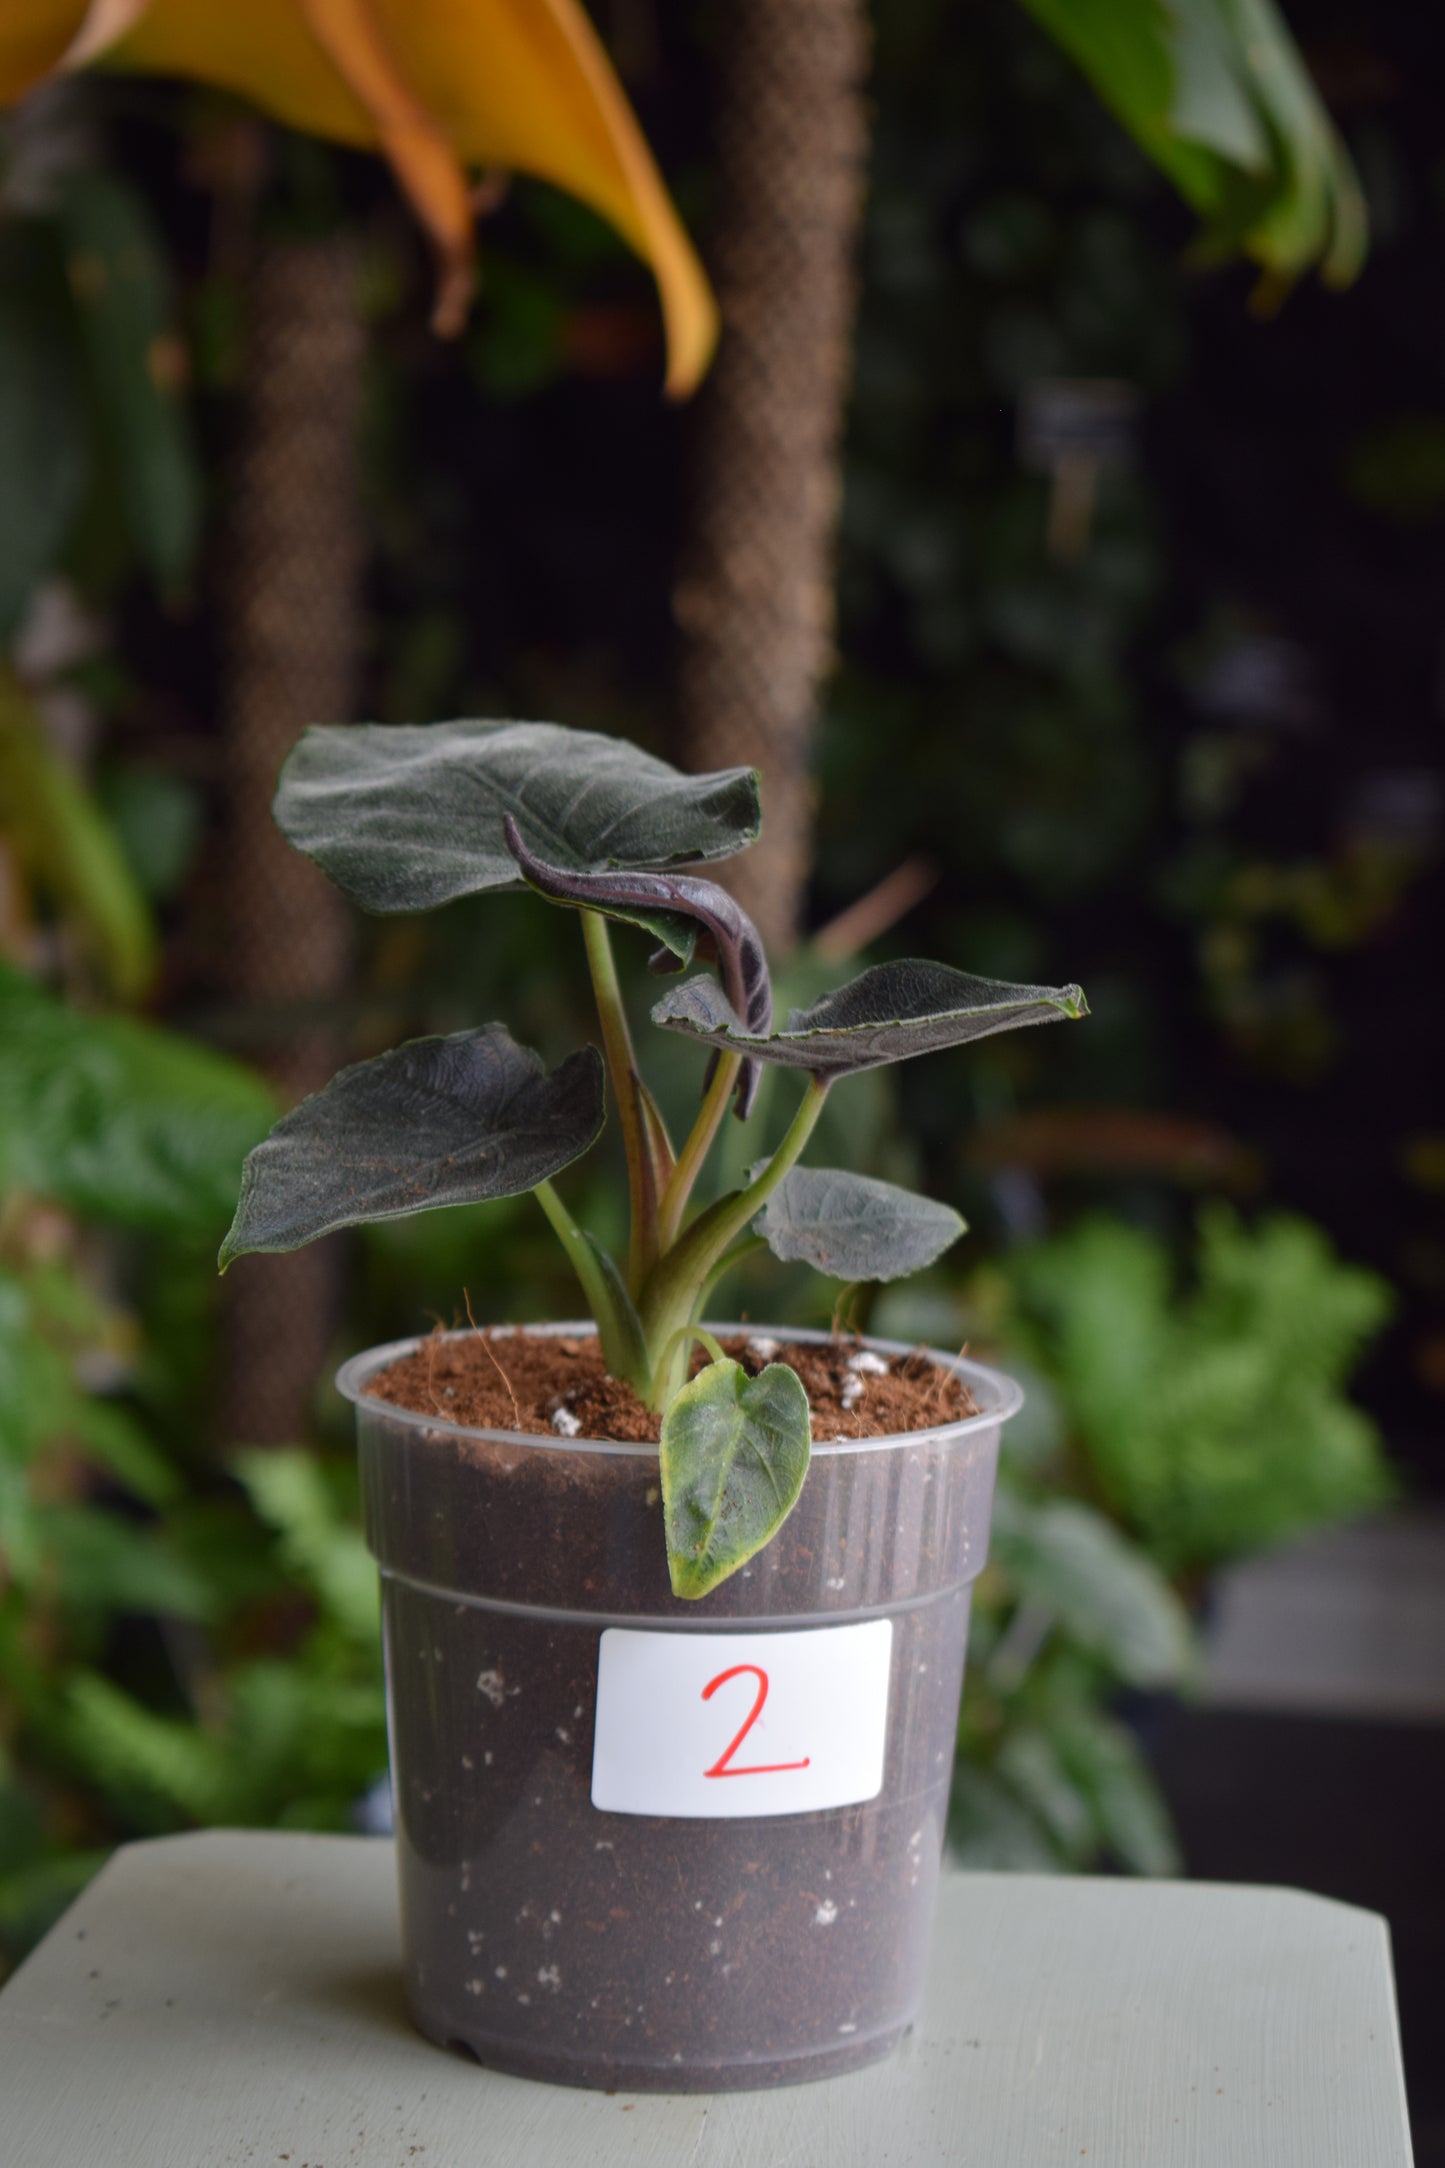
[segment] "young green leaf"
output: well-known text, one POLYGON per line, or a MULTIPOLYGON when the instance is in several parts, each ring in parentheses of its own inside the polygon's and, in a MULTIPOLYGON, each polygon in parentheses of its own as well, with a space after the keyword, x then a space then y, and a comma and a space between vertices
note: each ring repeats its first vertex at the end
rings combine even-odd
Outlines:
POLYGON ((283 768, 274 811, 283 832, 356 902, 374 913, 422 910, 474 893, 523 885, 503 836, 503 815, 513 814, 527 846, 552 864, 577 873, 726 858, 755 840, 760 826, 757 771, 742 767, 690 777, 623 741, 546 722, 463 720, 417 726, 341 725, 308 729, 283 768))
POLYGON ((669 992, 651 1011, 654 1023, 767 1062, 799 1068, 826 1079, 913 1057, 1014 1028, 1087 1015, 1087 1003, 1078 985, 1055 988, 994 982, 940 964, 912 959, 878 965, 791 1017, 780 1032, 757 1034, 743 1024, 715 980, 700 976, 669 992))
POLYGON ((503 1025, 491 1024, 443 1038, 422 1038, 342 1071, 329 1085, 294 1108, 247 1157, 235 1220, 221 1250, 221 1266, 247 1252, 292 1250, 334 1229, 437 1207, 500 1198, 531 1190, 590 1148, 605 1121, 602 1061, 595 1048, 581 1049, 548 1075, 538 1054, 517 1045, 503 1025))
POLYGON ((795 1167, 776 1190, 753 1225, 779 1259, 807 1263, 830 1277, 846 1281, 883 1281, 901 1278, 934 1262, 966 1229, 964 1220, 951 1208, 884 1181, 837 1170, 795 1167))
POLYGON ((661 1434, 661 1476, 670 1577, 674 1595, 695 1600, 709 1593, 770 1541, 796 1501, 807 1472, 811 1443, 810 1416, 806 1393, 794 1370, 775 1362, 751 1378, 738 1362, 725 1358, 709 1365, 679 1391, 665 1413, 661 1434))

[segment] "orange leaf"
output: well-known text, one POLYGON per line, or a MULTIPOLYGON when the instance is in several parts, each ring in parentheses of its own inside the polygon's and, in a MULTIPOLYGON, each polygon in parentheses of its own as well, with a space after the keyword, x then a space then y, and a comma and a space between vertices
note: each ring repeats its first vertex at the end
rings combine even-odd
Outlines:
MULTIPOLYGON (((385 150, 443 256, 442 314, 453 315, 466 265, 460 232, 459 167, 504 167, 545 178, 600 212, 651 266, 658 281, 668 340, 667 390, 683 396, 700 380, 716 338, 716 311, 709 288, 619 83, 579 0, 198 0, 155 0, 106 60, 129 69, 191 78, 233 91, 289 125, 342 143, 385 150)), ((0 0, 7 17, 17 9, 30 27, 31 69, 39 65, 45 27, 64 17, 64 34, 50 40, 59 55, 86 11, 51 0, 0 0)), ((0 97, 11 75, 9 19, 0 37, 0 97)))
POLYGON ((381 146, 434 245, 438 261, 438 286, 432 322, 439 336, 455 336, 463 329, 474 285, 473 214, 463 170, 443 131, 403 77, 366 0, 301 0, 302 10, 315 37, 374 121, 381 146))
POLYGON ((61 65, 67 50, 83 28, 88 9, 81 0, 4 0, 0 7, 0 106, 13 103, 61 65))

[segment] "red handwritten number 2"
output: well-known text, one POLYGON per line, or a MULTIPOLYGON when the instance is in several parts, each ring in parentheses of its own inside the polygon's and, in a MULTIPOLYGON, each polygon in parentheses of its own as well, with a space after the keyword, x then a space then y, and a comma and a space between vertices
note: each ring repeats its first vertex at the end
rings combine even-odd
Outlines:
POLYGON ((732 1766, 732 1759, 761 1714, 769 1693, 769 1676, 761 1666, 740 1663, 716 1675, 702 1690, 702 1698, 707 1702, 716 1690, 735 1677, 750 1673, 757 1680, 757 1689, 752 1708, 731 1742, 715 1763, 703 1773, 706 1778, 737 1777, 804 1768, 810 1765, 810 1756, 793 1762, 765 1765, 732 1766))

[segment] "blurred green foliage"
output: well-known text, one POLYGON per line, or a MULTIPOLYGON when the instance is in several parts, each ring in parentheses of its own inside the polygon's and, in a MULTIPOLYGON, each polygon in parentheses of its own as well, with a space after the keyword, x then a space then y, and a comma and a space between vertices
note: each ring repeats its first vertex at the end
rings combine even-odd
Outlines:
MULTIPOLYGON (((183 1036, 135 1018, 66 1002, 14 966, 0 961, 0 1969, 42 1929, 116 1839, 211 1820, 342 1828, 385 1764, 374 1570, 356 1527, 355 1473, 302 1449, 217 1462, 209 1446, 215 1245, 233 1207, 241 1160, 274 1115, 271 1092, 247 1070, 183 1036)), ((94 848, 113 871, 119 848, 99 808, 71 775, 59 793, 72 813, 45 860, 60 955, 118 892, 76 862, 94 848)), ((122 889, 118 924, 132 927, 137 899, 122 889)), ((0 817, 0 848, 24 831, 0 817)))
POLYGON ((1005 1431, 990 1562, 977 1585, 951 1832, 966 1861, 979 1866, 1083 1867, 1102 1859, 1141 1873, 1175 1872, 1179 1862, 1166 1808, 1137 1739, 1116 1711, 1121 1694, 1187 1693, 1198 1662, 1193 1611, 1208 1571, 1388 1501, 1395 1491, 1377 1428, 1345 1397, 1348 1378, 1391 1308, 1379 1277, 1343 1263, 1314 1225, 1276 1213, 1249 1227, 1227 1205, 1203 1209, 1185 1272, 1161 1238, 1116 1218, 1094 1217, 976 1267, 959 1294, 890 1290, 873 1315, 882 1332, 981 1346, 1024 1382, 1026 1405, 1005 1431))
POLYGON ((1382 1505, 1392 1493, 1377 1427, 1344 1397, 1346 1382, 1393 1306, 1378 1275, 1341 1263, 1318 1227, 1294 1217, 1270 1214, 1251 1229, 1225 1204, 1203 1211, 1188 1285, 1180 1288, 1173 1258, 1157 1239, 1120 1221, 1092 1216, 1048 1242, 1017 1252, 997 1267, 1002 1304, 997 1326, 1008 1344, 1048 1376, 1066 1411, 1074 1445, 1106 1510, 1172 1575, 1200 1570, 1382 1505))
POLYGON ((168 254, 145 198, 124 176, 102 165, 94 148, 56 128, 58 156, 44 151, 12 123, 8 141, 0 145, 0 406, 0 503, 14 509, 0 524, 0 637, 14 633, 39 582, 61 571, 78 572, 88 586, 115 586, 137 562, 165 594, 179 594, 191 576, 201 533, 202 481, 184 397, 188 358, 177 327, 168 254))

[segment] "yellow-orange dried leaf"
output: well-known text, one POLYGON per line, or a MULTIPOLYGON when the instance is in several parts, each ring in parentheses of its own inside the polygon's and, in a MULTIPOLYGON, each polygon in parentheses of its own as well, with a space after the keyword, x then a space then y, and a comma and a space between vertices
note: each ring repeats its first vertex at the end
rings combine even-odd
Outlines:
POLYGON ((667 335, 669 391, 680 396, 693 388, 706 367, 717 333, 712 295, 619 83, 580 0, 244 0, 244 5, 193 0, 110 0, 4 0, 0 12, 0 102, 11 102, 75 52, 102 52, 103 64, 205 82, 235 93, 290 126, 348 145, 381 150, 389 159, 437 248, 441 271, 437 315, 448 328, 460 320, 471 279, 471 219, 465 176, 468 169, 499 167, 543 177, 597 210, 651 266, 658 281, 667 335))

